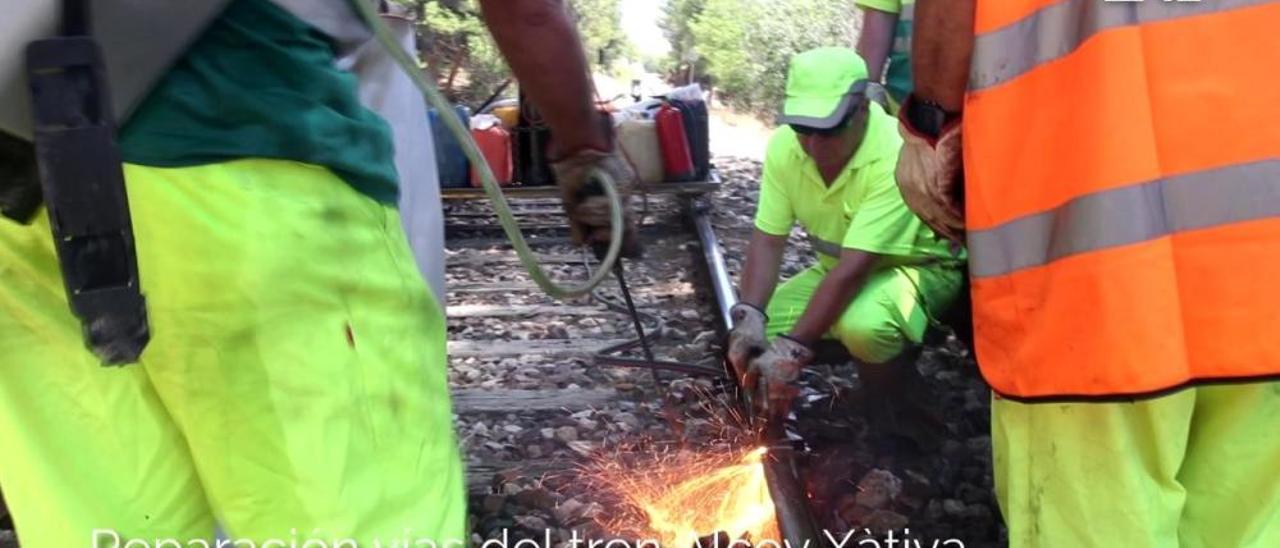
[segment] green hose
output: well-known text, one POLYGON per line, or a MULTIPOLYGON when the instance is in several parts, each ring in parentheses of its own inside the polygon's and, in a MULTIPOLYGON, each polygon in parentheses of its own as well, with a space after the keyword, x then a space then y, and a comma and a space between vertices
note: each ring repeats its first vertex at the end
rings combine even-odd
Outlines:
MULTIPOLYGON (((461 145, 473 168, 478 170, 484 191, 492 202, 502 228, 515 249, 521 263, 538 286, 547 294, 555 298, 569 298, 588 294, 609 275, 620 254, 623 241, 623 204, 615 186, 616 182, 605 171, 597 170, 593 175, 601 184, 610 204, 611 239, 606 253, 599 268, 583 284, 568 287, 557 284, 542 268, 524 238, 497 181, 469 131, 456 116, 444 115, 440 117, 461 145)), ((370 28, 381 45, 411 79, 423 94, 425 99, 442 114, 451 112, 453 108, 434 85, 426 79, 416 62, 403 49, 371 5, 363 0, 350 0, 351 4, 370 28)))

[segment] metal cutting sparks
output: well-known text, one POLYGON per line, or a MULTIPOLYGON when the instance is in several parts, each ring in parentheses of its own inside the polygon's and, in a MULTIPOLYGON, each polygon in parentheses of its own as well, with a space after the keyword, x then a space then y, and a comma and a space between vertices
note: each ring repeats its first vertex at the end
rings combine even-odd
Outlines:
POLYGON ((733 539, 744 538, 753 542, 778 538, 775 510, 766 481, 762 464, 767 448, 758 447, 736 455, 712 453, 680 453, 648 466, 629 469, 613 464, 601 464, 589 471, 594 480, 633 507, 645 524, 628 523, 629 518, 616 518, 603 525, 617 531, 630 531, 658 541, 663 547, 690 548, 696 546, 699 538, 723 532, 733 539))

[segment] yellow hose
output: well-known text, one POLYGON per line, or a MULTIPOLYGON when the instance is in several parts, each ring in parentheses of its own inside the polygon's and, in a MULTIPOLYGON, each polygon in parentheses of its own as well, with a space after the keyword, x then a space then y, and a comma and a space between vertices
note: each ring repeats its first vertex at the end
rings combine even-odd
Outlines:
POLYGON ((404 50, 370 4, 360 0, 350 0, 351 4, 370 28, 380 44, 419 88, 427 102, 443 114, 437 118, 443 121, 461 145, 473 168, 478 170, 484 191, 493 204, 501 226, 516 252, 521 263, 534 281, 545 293, 555 298, 569 298, 587 294, 608 277, 619 256, 623 240, 623 205, 614 180, 604 171, 598 170, 592 174, 600 183, 610 204, 611 237, 608 248, 599 268, 581 285, 563 286, 552 280, 539 263, 524 238, 497 181, 469 131, 456 116, 448 115, 454 109, 432 82, 428 81, 413 59, 404 50))

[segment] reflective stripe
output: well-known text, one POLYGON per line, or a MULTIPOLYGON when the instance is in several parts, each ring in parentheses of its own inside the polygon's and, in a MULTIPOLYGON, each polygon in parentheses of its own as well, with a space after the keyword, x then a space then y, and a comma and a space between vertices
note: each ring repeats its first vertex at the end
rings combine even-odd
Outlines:
POLYGON ((1094 193, 1075 199, 1052 210, 1027 216, 984 230, 969 232, 970 273, 976 278, 1005 275, 1022 269, 1041 266, 1067 256, 1150 240, 1178 232, 1280 216, 1280 158, 1230 166, 1161 179, 1138 185, 1094 193))
POLYGON ((777 125, 792 124, 821 129, 831 128, 844 119, 851 107, 865 97, 870 81, 866 79, 859 79, 851 84, 849 90, 840 100, 831 113, 825 117, 814 117, 798 115, 787 115, 784 110, 777 118, 777 125))
POLYGON ((1065 56, 1078 48, 1092 36, 1108 29, 1207 14, 1268 3, 1275 0, 1204 0, 1197 2, 1175 2, 1151 0, 1143 2, 1105 2, 1101 0, 1066 0, 1045 7, 1008 26, 978 36, 975 41, 969 80, 969 91, 978 91, 1013 79, 1040 65, 1065 56))
POLYGON ((911 48, 911 38, 908 36, 899 36, 894 39, 891 52, 901 52, 906 54, 910 54, 911 48))
POLYGON ((809 233, 808 239, 813 249, 817 252, 833 257, 838 258, 841 256, 843 248, 841 245, 821 239, 809 233))

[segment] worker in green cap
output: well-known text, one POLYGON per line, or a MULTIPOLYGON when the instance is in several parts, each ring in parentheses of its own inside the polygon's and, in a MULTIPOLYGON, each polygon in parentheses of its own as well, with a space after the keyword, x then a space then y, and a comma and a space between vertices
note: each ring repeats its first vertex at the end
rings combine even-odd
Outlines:
MULTIPOLYGON (((135 363, 109 368, 87 347, 66 295, 50 226, 61 219, 41 208, 27 220, 0 216, 0 480, 23 548, 150 546, 423 546, 461 548, 467 544, 466 479, 452 427, 444 309, 416 266, 396 205, 408 173, 397 170, 397 153, 420 156, 430 150, 421 95, 398 70, 364 70, 389 60, 358 11, 368 0, 191 0, 180 2, 95 0, 90 25, 102 49, 113 98, 133 96, 136 106, 118 109, 118 148, 136 245, 138 281, 146 301, 151 340, 135 363), (403 136, 416 131, 425 147, 403 147, 403 136)), ((585 54, 572 19, 560 0, 481 0, 478 4, 503 56, 554 132, 553 165, 574 235, 609 238, 609 200, 585 189, 604 171, 625 197, 633 178, 593 104, 585 54)), ((33 95, 16 75, 26 43, 49 35, 35 23, 57 19, 51 2, 29 2, 0 16, 0 141, 0 207, 15 166, 34 165, 28 104, 33 95)), ((82 255, 84 263, 114 250, 82 255)))
POLYGON ((865 62, 851 48, 829 47, 799 53, 790 63, 780 124, 768 143, 756 216, 739 287, 741 301, 731 310, 730 361, 749 388, 764 393, 767 407, 785 406, 794 393, 789 384, 814 357, 813 345, 823 339, 837 339, 858 362, 865 395, 882 397, 869 407, 874 419, 898 420, 894 396, 919 381, 912 363, 906 363, 910 346, 920 344, 932 320, 945 312, 961 289, 963 259, 907 208, 896 186, 894 171, 902 141, 895 128, 895 120, 867 96, 868 74, 865 62), (791 229, 797 222, 805 229, 818 263, 778 285, 780 266, 791 229))

